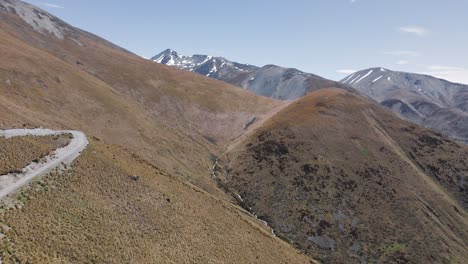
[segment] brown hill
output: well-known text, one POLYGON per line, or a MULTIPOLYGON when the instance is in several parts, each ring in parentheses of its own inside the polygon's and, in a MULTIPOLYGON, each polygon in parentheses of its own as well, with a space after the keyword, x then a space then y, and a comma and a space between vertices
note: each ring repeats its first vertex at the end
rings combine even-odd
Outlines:
POLYGON ((289 241, 309 255, 326 263, 462 263, 468 262, 468 231, 467 196, 468 148, 449 140, 441 135, 403 121, 374 103, 356 95, 336 89, 315 92, 289 105, 250 134, 233 145, 227 156, 227 174, 225 180, 231 188, 241 196, 243 206, 256 212, 260 218, 270 223, 277 235, 289 241))

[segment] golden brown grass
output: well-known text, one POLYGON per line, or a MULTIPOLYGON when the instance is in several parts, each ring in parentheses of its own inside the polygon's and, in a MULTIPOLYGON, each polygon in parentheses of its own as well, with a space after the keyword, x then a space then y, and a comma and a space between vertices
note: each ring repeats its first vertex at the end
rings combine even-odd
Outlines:
POLYGON ((291 246, 272 236, 260 226, 261 224, 234 206, 211 195, 192 185, 183 183, 118 147, 107 145, 94 141, 91 145, 73 165, 71 170, 63 175, 53 174, 45 178, 46 185, 33 185, 25 194, 29 199, 21 209, 10 209, 2 214, 1 219, 5 236, 1 241, 3 259, 4 263, 222 263, 311 263, 308 258, 294 250, 291 246), (137 175, 139 179, 131 179, 132 175, 137 175))
POLYGON ((60 135, 58 136, 49 136, 31 137, 33 136, 6 138, 0 137, 0 175, 21 171, 25 167, 33 161, 38 161, 58 148, 65 146, 70 142, 70 135, 60 135))
POLYGON ((60 129, 72 128, 82 130, 88 134, 125 147, 143 156, 152 163, 217 195, 223 195, 209 179, 210 155, 220 153, 229 141, 243 133, 245 124, 254 116, 259 120, 272 109, 278 106, 279 102, 258 96, 239 88, 193 74, 156 64, 121 50, 99 38, 78 30, 71 33, 73 38, 84 44, 82 48, 70 39, 61 40, 36 32, 19 18, 13 15, 1 14, 0 47, 2 58, 0 62, 0 123, 18 126, 25 124, 60 129))
POLYGON ((95 142, 75 163, 72 172, 63 176, 52 175, 21 194, 28 200, 20 209, 9 209, 3 216, 4 223, 11 228, 2 241, 4 249, 4 262, 75 263, 91 262, 126 263, 304 263, 310 260, 282 241, 274 238, 246 213, 222 199, 225 195, 210 178, 211 154, 220 153, 228 141, 244 132, 244 125, 254 116, 259 120, 280 103, 210 79, 155 64, 118 49, 101 39, 79 30, 69 33, 85 46, 81 48, 68 38, 62 41, 36 32, 16 16, 2 13, 0 36, 0 93, 0 123, 1 127, 41 126, 53 129, 76 129, 84 131, 95 142), (170 173, 197 185, 185 184, 163 174, 151 164, 157 165, 170 173), (119 145, 127 152, 134 152, 149 162, 135 161, 119 147, 109 147, 108 143, 119 145), (137 182, 129 178, 133 173, 141 176, 137 182))

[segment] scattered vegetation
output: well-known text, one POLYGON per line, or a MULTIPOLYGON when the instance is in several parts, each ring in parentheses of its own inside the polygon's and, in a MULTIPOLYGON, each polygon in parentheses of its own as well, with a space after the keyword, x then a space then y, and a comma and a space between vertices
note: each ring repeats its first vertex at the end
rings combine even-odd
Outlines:
POLYGON ((425 129, 413 126, 382 109, 343 91, 331 90, 317 92, 303 98, 279 112, 276 116, 266 122, 228 154, 230 172, 226 180, 227 185, 241 195, 244 203, 266 219, 277 235, 322 263, 449 263, 453 256, 466 262, 468 258, 466 212, 463 207, 463 192, 457 187, 462 187, 468 167, 463 160, 468 160, 468 149, 425 129))
POLYGON ((181 182, 136 156, 128 153, 119 147, 106 145, 100 141, 93 141, 89 148, 73 163, 70 170, 61 175, 54 173, 35 183, 26 193, 28 198, 20 209, 10 209, 1 214, 0 223, 7 228, 0 230, 5 236, 0 239, 0 253, 4 263, 311 263, 309 259, 282 241, 273 237, 256 222, 236 207, 229 203, 214 197, 192 185, 181 182))
POLYGON ((406 254, 406 246, 397 242, 395 242, 383 248, 383 254, 379 259, 378 263, 396 263, 401 264, 410 263, 410 262, 406 254))
POLYGON ((37 162, 44 157, 48 155, 55 150, 66 145, 70 142, 70 135, 59 135, 57 136, 51 136, 31 137, 33 136, 6 138, 0 137, 0 175, 19 172, 25 167, 32 162, 37 162))

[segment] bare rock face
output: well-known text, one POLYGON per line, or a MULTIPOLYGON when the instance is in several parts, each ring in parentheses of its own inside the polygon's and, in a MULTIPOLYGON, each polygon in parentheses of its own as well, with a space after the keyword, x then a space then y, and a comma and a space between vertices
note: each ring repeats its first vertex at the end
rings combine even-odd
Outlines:
POLYGON ((353 90, 350 87, 341 83, 329 80, 316 75, 291 68, 285 68, 274 65, 268 65, 261 67, 233 62, 221 57, 216 57, 204 55, 183 56, 170 49, 168 49, 150 59, 154 62, 201 74, 210 78, 220 80, 238 86, 255 93, 264 96, 282 100, 290 100, 299 98, 310 92, 324 88, 330 88, 335 87, 347 90, 353 90))
POLYGON ((468 144, 468 85, 453 83, 430 76, 425 75, 401 72, 396 72, 381 68, 374 68, 357 72, 343 79, 342 83, 349 85, 358 91, 374 99, 384 106, 406 118, 418 124, 428 127, 468 144))
POLYGON ((69 30, 68 26, 63 22, 46 12, 36 7, 21 1, 13 0, 2 0, 0 3, 0 11, 12 13, 17 15, 30 25, 37 31, 43 33, 49 33, 60 39, 64 39, 65 32, 69 30))

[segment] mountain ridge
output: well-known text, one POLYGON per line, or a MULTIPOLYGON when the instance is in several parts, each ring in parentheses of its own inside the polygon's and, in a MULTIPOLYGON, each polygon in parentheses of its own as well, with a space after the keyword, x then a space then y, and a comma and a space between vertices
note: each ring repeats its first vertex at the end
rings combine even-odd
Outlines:
POLYGON ((204 55, 183 56, 171 49, 166 50, 151 58, 150 60, 157 63, 163 64, 203 75, 210 78, 220 80, 238 86, 255 93, 264 96, 282 100, 291 100, 299 98, 310 92, 324 88, 328 88, 335 87, 347 90, 352 90, 352 88, 339 82, 332 81, 313 74, 304 72, 294 68, 286 68, 272 64, 269 64, 262 67, 230 61, 222 57, 216 57, 204 55))
POLYGON ((370 97, 386 107, 391 109, 401 116, 416 123, 430 128, 464 142, 468 144, 468 85, 459 83, 455 83, 428 75, 388 70, 383 68, 371 68, 356 72, 340 81, 351 86, 359 92, 370 97))

